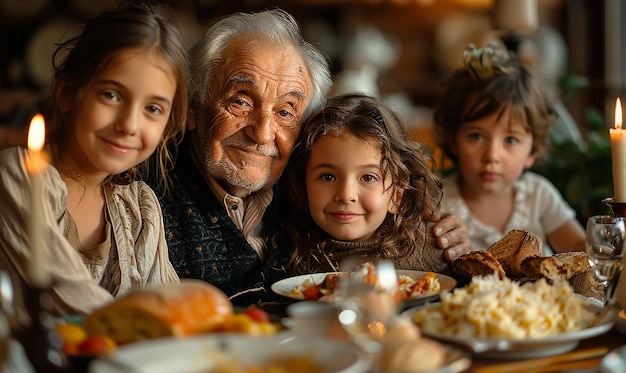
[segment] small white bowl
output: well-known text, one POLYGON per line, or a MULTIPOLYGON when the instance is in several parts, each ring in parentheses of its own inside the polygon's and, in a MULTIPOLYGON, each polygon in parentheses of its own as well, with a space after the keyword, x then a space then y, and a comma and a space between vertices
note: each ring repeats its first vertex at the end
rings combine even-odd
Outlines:
POLYGON ((309 300, 294 303, 287 306, 286 310, 289 317, 282 320, 282 324, 297 336, 302 337, 306 337, 329 338, 343 340, 348 340, 348 336, 339 322, 338 317, 339 311, 338 307, 333 304, 321 301, 309 300))
MULTIPOLYGON (((602 359, 600 369, 601 373, 623 373, 626 369, 626 346, 622 346, 615 349, 611 351, 602 359)), ((621 313, 623 314, 624 309, 621 313)))

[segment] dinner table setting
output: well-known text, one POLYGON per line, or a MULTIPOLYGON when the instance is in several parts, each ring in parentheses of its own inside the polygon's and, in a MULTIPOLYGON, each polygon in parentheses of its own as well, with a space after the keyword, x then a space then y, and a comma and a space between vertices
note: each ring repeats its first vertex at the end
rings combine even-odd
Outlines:
MULTIPOLYGON (((586 252, 556 254, 551 257, 521 253, 519 243, 535 236, 521 229, 512 231, 488 249, 474 251, 453 260, 451 273, 397 269, 391 261, 366 262, 347 258, 336 272, 295 275, 273 283, 270 290, 278 300, 244 308, 233 306, 226 294, 214 286, 201 280, 182 279, 180 284, 161 284, 128 293, 87 315, 54 318, 50 312, 51 299, 45 286, 49 279, 41 278, 31 284, 13 282, 8 273, 0 269, 0 372, 5 373, 146 373, 260 373, 264 372, 385 373, 444 373, 590 372, 611 373, 626 372, 626 275, 620 276, 624 263, 623 249, 626 242, 626 133, 621 128, 621 106, 616 107, 616 127, 610 130, 612 148, 615 196, 603 200, 612 213, 590 216, 586 224, 586 252), (22 299, 21 309, 14 305, 17 293, 22 299)), ((42 256, 34 256, 33 274, 41 273, 42 256)), ((36 241, 40 241, 37 219, 33 219, 31 232, 36 241)), ((533 253, 541 253, 541 241, 534 239, 533 253)))
MULTIPOLYGON (((582 329, 542 338, 467 338, 455 336, 444 336, 422 331, 422 335, 442 342, 447 350, 452 352, 444 365, 431 370, 398 370, 404 372, 421 371, 444 372, 474 372, 478 373, 501 372, 617 372, 626 371, 626 312, 618 310, 618 305, 614 303, 601 304, 596 299, 589 301, 585 300, 583 304, 593 310, 594 321, 582 329)), ((410 299, 399 305, 398 313, 411 319, 416 310, 439 302, 439 295, 463 288, 454 286, 426 296, 422 295, 416 299, 410 299)), ((325 329, 319 325, 319 319, 328 318, 327 311, 320 311, 318 306, 318 322, 308 332, 314 334, 325 329)), ((294 307, 306 308, 311 313, 310 301, 303 300, 288 307, 293 311, 294 307)), ((343 325, 343 321, 335 322, 335 331, 343 325)), ((574 298, 585 299, 576 294, 569 294, 574 298)), ((375 369, 371 372, 387 371, 375 369)), ((308 320, 313 317, 309 313, 308 320)))
MULTIPOLYGON (((275 283, 272 289, 281 300, 260 307, 275 328, 266 333, 252 332, 250 328, 233 327, 190 334, 160 337, 119 345, 112 353, 93 356, 81 354, 68 356, 69 363, 64 371, 69 373, 162 372, 252 372, 241 367, 257 366, 262 361, 293 356, 303 361, 289 362, 290 371, 377 373, 382 372, 480 372, 624 372, 626 368, 626 313, 616 300, 624 298, 625 288, 614 287, 610 299, 590 300, 575 293, 566 294, 568 301, 574 299, 579 303, 567 303, 568 308, 578 304, 588 309, 592 321, 579 325, 579 329, 537 338, 483 337, 458 329, 451 335, 435 332, 419 322, 418 313, 434 315, 441 311, 438 307, 456 294, 470 299, 472 286, 490 286, 515 292, 528 286, 496 276, 480 276, 467 282, 459 282, 450 276, 419 271, 396 270, 391 262, 383 261, 375 264, 366 263, 335 273, 315 274, 291 277, 275 283), (307 299, 302 296, 303 287, 321 284, 333 278, 334 289, 324 288, 319 299, 307 299), (406 285, 425 290, 421 293, 405 293, 406 285), (216 361, 236 364, 238 368, 226 369, 216 361), (313 359, 310 365, 304 364, 305 359, 313 359)), ((37 372, 28 366, 29 355, 24 353, 31 345, 24 343, 17 347, 14 339, 8 349, 0 320, 0 335, 4 344, 0 362, 12 366, 2 372, 37 372)), ((11 283, 8 277, 0 272, 3 316, 10 310, 11 283)), ((87 317, 55 319, 55 323, 84 323, 87 317)), ((503 300, 483 289, 480 299, 498 298, 500 307, 503 300)), ((45 324, 32 329, 41 334, 46 331, 45 324)), ((249 311, 233 307, 233 316, 249 311)), ((544 284, 541 291, 558 287, 544 284)), ((619 275, 614 281, 619 285, 619 275)))

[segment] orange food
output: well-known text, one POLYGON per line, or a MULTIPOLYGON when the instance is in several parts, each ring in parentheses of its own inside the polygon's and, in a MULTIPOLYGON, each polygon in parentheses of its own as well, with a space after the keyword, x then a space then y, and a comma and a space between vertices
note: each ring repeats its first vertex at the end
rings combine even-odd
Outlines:
POLYGON ((65 344, 73 345, 77 345, 84 341, 88 337, 87 333, 84 328, 79 325, 71 323, 60 323, 55 325, 55 329, 65 344))
POLYGON ((116 349, 116 345, 112 338, 107 336, 99 335, 91 336, 86 339, 78 345, 78 353, 82 354, 95 355, 107 355, 111 353, 116 349))
POLYGON ((249 316, 254 320, 258 322, 269 322, 270 320, 269 314, 265 311, 255 306, 250 306, 250 307, 246 309, 245 313, 249 316))
POLYGON ((210 331, 213 332, 242 333, 254 336, 265 335, 270 335, 276 332, 277 328, 274 324, 268 321, 262 321, 256 320, 247 313, 236 313, 226 317, 223 321, 210 331))
MULTIPOLYGON (((414 279, 405 275, 399 275, 397 281, 399 290, 396 294, 396 300, 402 301, 420 294, 425 294, 439 291, 440 285, 436 274, 432 272, 426 272, 424 276, 414 279)), ((326 275, 321 283, 315 284, 312 279, 305 280, 303 284, 296 286, 292 292, 295 294, 301 294, 306 300, 316 300, 334 293, 338 279, 348 274, 344 273, 332 273, 326 275)), ((379 286, 378 277, 375 266, 368 264, 367 271, 362 280, 365 285, 379 286)))

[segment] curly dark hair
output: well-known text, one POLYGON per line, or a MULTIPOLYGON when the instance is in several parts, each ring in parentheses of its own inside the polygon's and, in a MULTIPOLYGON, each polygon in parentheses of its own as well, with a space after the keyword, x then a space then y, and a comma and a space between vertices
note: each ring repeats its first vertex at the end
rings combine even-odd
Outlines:
POLYGON ((296 273, 315 272, 321 259, 312 254, 312 248, 321 247, 332 238, 318 227, 310 216, 305 181, 306 167, 312 147, 317 140, 326 135, 339 136, 347 132, 361 139, 378 141, 381 148, 381 168, 384 179, 390 177, 392 182, 389 188, 397 187, 405 190, 396 215, 389 215, 374 234, 372 240, 377 243, 371 252, 372 259, 401 258, 413 252, 416 246, 424 244, 423 230, 418 229, 425 216, 439 211, 442 189, 438 177, 431 171, 432 159, 422 146, 408 137, 405 125, 398 115, 379 99, 358 93, 352 93, 330 98, 325 107, 312 115, 304 125, 297 144, 294 149, 284 176, 290 202, 289 207, 283 217, 285 221, 283 233, 290 238, 291 257, 288 266, 291 271, 296 273))

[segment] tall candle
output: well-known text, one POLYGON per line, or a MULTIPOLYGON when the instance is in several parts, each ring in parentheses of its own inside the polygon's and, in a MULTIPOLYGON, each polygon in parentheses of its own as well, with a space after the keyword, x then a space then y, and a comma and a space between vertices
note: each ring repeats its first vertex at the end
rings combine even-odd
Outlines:
POLYGON ((615 128, 609 129, 612 153, 612 168, 613 176, 614 198, 614 202, 626 202, 626 131, 622 127, 622 108, 619 96, 616 101, 615 118, 615 128))
POLYGON ((46 152, 42 150, 45 142, 45 123, 42 114, 36 114, 31 121, 28 134, 28 155, 25 160, 26 169, 30 179, 30 187, 31 209, 29 219, 27 219, 28 225, 29 242, 31 257, 29 262, 27 275, 31 286, 43 288, 51 284, 51 276, 47 268, 46 260, 47 261, 45 244, 44 239, 44 228, 45 230, 43 191, 44 173, 49 162, 46 152))

